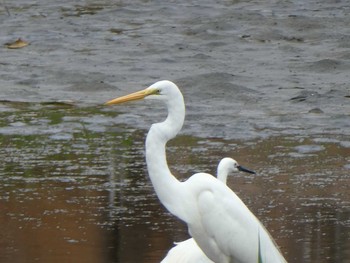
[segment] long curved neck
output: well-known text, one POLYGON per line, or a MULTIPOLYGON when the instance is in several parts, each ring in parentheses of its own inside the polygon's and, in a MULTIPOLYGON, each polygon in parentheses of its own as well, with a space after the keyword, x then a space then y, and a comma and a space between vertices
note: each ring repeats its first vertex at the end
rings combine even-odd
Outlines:
POLYGON ((184 121, 185 113, 185 107, 182 95, 181 94, 167 103, 168 111, 168 116, 164 122, 153 124, 148 133, 146 140, 146 159, 149 175, 157 195, 162 203, 170 212, 183 219, 182 212, 177 208, 179 207, 175 202, 181 198, 173 198, 179 195, 179 189, 181 183, 172 175, 167 164, 166 155, 166 144, 170 139, 174 138, 181 129, 184 121))

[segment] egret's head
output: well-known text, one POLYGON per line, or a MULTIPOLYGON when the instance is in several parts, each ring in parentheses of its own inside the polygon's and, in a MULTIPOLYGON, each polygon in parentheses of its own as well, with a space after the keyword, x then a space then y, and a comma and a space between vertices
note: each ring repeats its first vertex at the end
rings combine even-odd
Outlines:
POLYGON ((231 158, 225 157, 227 158, 222 159, 219 164, 218 170, 221 169, 225 170, 228 172, 226 173, 232 172, 236 172, 240 171, 252 174, 255 174, 255 172, 248 169, 240 165, 239 165, 237 161, 231 158))
POLYGON ((163 80, 155 83, 148 87, 148 88, 145 90, 150 92, 150 96, 145 97, 146 99, 150 99, 165 100, 169 98, 172 98, 178 94, 179 94, 179 90, 177 86, 172 82, 167 80, 163 80))
POLYGON ((181 93, 178 88, 173 82, 167 80, 163 80, 155 83, 143 90, 124 96, 116 98, 105 103, 107 105, 117 104, 125 102, 130 101, 145 99, 151 99, 164 100, 166 101, 177 96, 182 96, 181 93))

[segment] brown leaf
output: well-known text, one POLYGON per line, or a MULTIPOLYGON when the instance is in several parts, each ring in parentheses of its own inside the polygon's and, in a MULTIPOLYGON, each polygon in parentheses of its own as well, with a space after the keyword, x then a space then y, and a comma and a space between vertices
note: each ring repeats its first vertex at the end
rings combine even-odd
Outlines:
POLYGON ((29 43, 25 41, 20 38, 19 37, 16 41, 11 43, 7 43, 5 44, 7 48, 12 49, 17 49, 22 48, 29 45, 29 43))

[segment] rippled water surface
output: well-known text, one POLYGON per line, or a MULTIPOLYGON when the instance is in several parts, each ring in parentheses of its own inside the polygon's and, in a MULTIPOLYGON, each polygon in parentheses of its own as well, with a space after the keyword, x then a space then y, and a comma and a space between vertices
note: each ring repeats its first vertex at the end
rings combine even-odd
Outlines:
POLYGON ((189 1, 31 0, 4 1, 0 2, 0 160, 0 262, 20 263, 25 262, 151 263, 160 261, 175 242, 189 238, 185 226, 164 209, 155 195, 147 174, 144 156, 144 139, 150 124, 164 118, 164 108, 148 101, 117 107, 103 107, 102 103, 117 96, 141 89, 158 80, 169 79, 178 84, 184 95, 187 108, 185 124, 180 135, 168 144, 168 161, 172 171, 179 179, 184 180, 197 171, 214 173, 220 159, 229 156, 257 172, 257 176, 235 175, 228 179, 228 184, 267 227, 290 263, 346 263, 350 261, 350 75, 349 37, 350 11, 348 0, 326 1, 312 0, 304 1, 239 0, 229 1, 193 0, 189 1), (30 43, 22 49, 7 49, 5 43, 13 42, 20 38, 30 43))
MULTIPOLYGON (((118 110, 99 107, 78 107, 67 104, 43 103, 3 103, 1 116, 0 185, 0 203, 2 212, 0 216, 0 262, 159 262, 171 247, 173 242, 186 239, 188 235, 184 225, 166 211, 159 202, 155 195, 147 174, 144 158, 144 140, 146 132, 117 123, 118 110)), ((234 141, 215 138, 205 139, 181 134, 168 145, 168 161, 174 174, 182 180, 197 171, 215 173, 216 165, 223 156, 231 156, 246 166, 257 171, 258 176, 235 175, 229 178, 228 183, 266 226, 278 243, 289 262, 347 262, 350 258, 350 199, 348 190, 350 165, 349 153, 350 141, 347 136, 330 136, 324 135, 274 137, 258 140, 234 141)))

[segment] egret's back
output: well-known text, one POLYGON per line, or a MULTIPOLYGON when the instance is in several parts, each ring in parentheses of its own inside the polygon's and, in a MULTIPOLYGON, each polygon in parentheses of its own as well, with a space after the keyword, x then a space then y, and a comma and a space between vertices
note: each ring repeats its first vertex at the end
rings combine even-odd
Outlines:
POLYGON ((227 186, 213 177, 207 177, 203 180, 203 174, 196 174, 187 181, 195 196, 196 202, 196 209, 193 209, 193 214, 198 213, 194 218, 198 219, 188 224, 189 230, 191 235, 199 246, 211 260, 217 263, 225 263, 232 262, 243 263, 258 262, 259 255, 269 263, 281 263, 286 262, 271 238, 269 234, 260 222, 235 193, 227 186))

